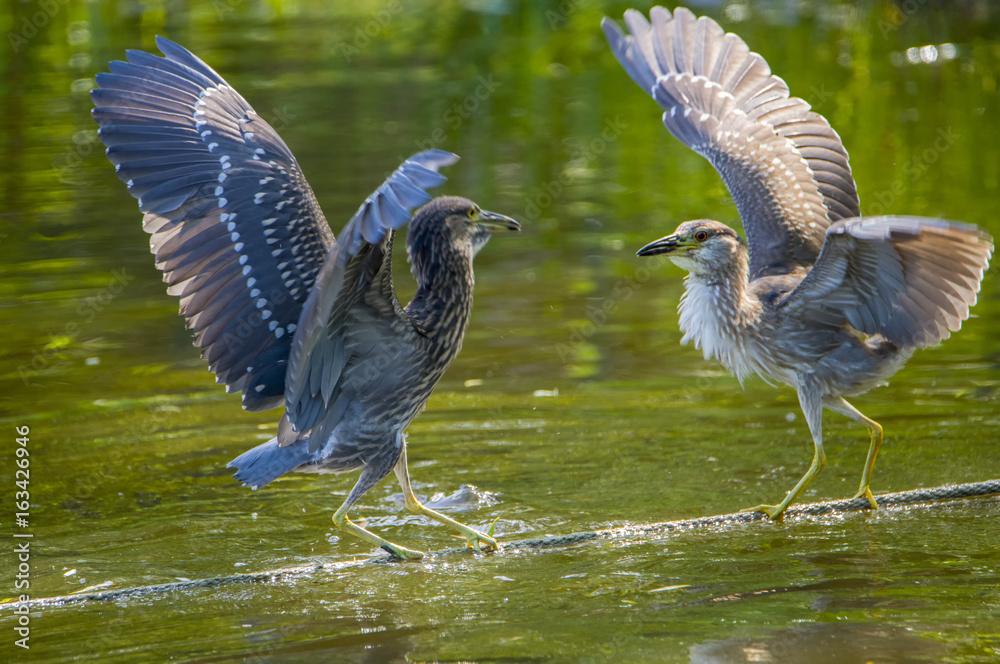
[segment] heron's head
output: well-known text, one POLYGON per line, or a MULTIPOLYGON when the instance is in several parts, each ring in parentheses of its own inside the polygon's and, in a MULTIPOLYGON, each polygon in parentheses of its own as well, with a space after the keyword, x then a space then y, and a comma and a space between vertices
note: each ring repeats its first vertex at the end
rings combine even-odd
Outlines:
POLYGON ((427 275, 447 261, 462 260, 470 261, 487 242, 494 232, 519 231, 521 226, 513 219, 500 214, 483 210, 474 202, 466 198, 446 196, 436 198, 419 209, 414 215, 409 225, 408 238, 408 251, 414 276, 420 281, 422 274, 427 275))
POLYGON ((684 222, 671 234, 646 245, 636 253, 641 256, 667 255, 674 263, 695 275, 709 275, 729 270, 738 265, 741 254, 746 255, 746 246, 740 236, 732 229, 717 221, 703 219, 684 222))

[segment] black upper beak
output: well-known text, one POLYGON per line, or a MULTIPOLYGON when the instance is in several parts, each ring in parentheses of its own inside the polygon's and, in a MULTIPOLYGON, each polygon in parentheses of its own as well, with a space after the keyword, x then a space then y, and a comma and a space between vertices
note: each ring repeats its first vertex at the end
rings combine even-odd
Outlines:
POLYGON ((678 246, 678 235, 674 234, 659 239, 644 246, 637 252, 636 256, 651 256, 673 252, 678 246))
POLYGON ((503 231, 521 231, 521 226, 517 221, 511 218, 501 214, 482 210, 476 222, 492 232, 503 231))

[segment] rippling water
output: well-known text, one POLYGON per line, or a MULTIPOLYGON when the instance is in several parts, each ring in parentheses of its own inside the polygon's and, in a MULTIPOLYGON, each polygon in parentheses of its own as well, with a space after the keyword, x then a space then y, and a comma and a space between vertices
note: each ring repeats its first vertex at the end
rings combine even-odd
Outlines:
MULTIPOLYGON (((115 588, 368 557, 369 545, 334 531, 330 518, 356 477, 293 475, 254 493, 232 481, 225 462, 273 434, 278 412, 248 413, 214 384, 154 269, 137 209, 99 150, 87 95, 95 74, 130 47, 151 50, 155 33, 178 40, 215 67, 278 129, 297 156, 336 232, 399 160, 421 148, 440 147, 462 154, 445 189, 522 220, 521 236, 495 238, 478 257, 475 313, 463 351, 410 431, 410 465, 417 494, 504 541, 720 513, 780 498, 808 466, 812 446, 793 391, 754 379, 743 386, 680 341, 675 308, 682 289, 680 269, 634 258, 634 250, 689 218, 711 217, 736 224, 736 211, 714 170, 666 134, 656 106, 620 71, 598 30, 601 15, 619 16, 626 5, 582 2, 363 3, 331 10, 323 2, 221 2, 191 7, 129 3, 18 3, 6 18, 2 65, 3 204, 0 208, 1 416, 8 434, 0 449, 0 497, 14 519, 15 426, 30 426, 31 596, 63 595, 94 585, 115 588)), ((991 662, 1000 658, 998 506, 996 499, 683 533, 660 539, 603 540, 561 549, 446 558, 418 564, 337 567, 293 580, 41 609, 32 616, 31 651, 13 646, 13 616, 2 614, 3 650, 25 661, 188 661, 991 662)), ((980 224, 998 237, 1000 193, 1000 17, 989 3, 966 2, 946 9, 933 3, 699 5, 762 54, 796 93, 829 118, 850 151, 864 211, 944 216, 980 224)), ((888 385, 854 401, 887 432, 872 484, 875 493, 1000 477, 1000 289, 995 268, 987 275, 974 316, 953 340, 916 356, 888 385)), ((351 514, 402 545, 434 551, 457 544, 445 528, 408 514, 392 478, 368 493, 351 514)), ((867 433, 841 417, 826 414, 827 467, 803 500, 852 496, 867 450, 867 433)), ((412 293, 403 255, 396 258, 402 297, 412 293)), ((10 538, 1 569, 17 568, 10 538)), ((9 570, 3 596, 17 593, 9 570)))

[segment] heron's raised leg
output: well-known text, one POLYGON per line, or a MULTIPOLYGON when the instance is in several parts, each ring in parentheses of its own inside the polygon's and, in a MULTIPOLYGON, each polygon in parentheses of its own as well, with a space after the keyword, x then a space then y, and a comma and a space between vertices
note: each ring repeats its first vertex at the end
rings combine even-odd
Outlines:
POLYGON ((334 523, 342 530, 384 549, 396 557, 405 560, 417 560, 423 558, 423 552, 409 549, 393 543, 353 523, 347 516, 348 511, 361 496, 388 474, 388 470, 371 465, 365 467, 355 486, 344 503, 333 516, 334 523))
POLYGON ((883 440, 883 429, 878 423, 864 415, 843 398, 836 398, 825 405, 829 409, 847 416, 856 421, 863 422, 870 429, 871 442, 859 489, 853 498, 865 497, 873 509, 877 509, 878 505, 869 487, 872 472, 875 460, 883 440))
POLYGON ((498 545, 495 539, 483 533, 463 524, 427 507, 417 500, 412 491, 408 472, 406 448, 404 443, 402 454, 398 460, 394 469, 401 486, 407 507, 410 511, 423 515, 440 522, 461 533, 466 539, 468 545, 477 551, 481 551, 481 543, 488 549, 498 550, 498 545))
POLYGON ((823 469, 826 462, 822 438, 822 416, 823 400, 811 377, 801 375, 797 390, 801 407, 810 430, 814 444, 814 454, 810 467, 801 479, 778 505, 759 505, 755 507, 740 510, 744 512, 762 512, 772 519, 779 519, 788 507, 823 469))

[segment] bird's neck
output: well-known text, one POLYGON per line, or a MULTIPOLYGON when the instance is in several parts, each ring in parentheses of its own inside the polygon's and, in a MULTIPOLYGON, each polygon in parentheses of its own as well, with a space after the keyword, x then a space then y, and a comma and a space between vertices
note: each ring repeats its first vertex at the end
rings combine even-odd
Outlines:
POLYGON ((419 280, 417 291, 407 308, 407 312, 414 323, 424 336, 446 346, 456 355, 460 347, 471 315, 474 281, 471 261, 450 261, 435 270, 431 276, 419 280))
POLYGON ((749 270, 747 253, 744 249, 737 252, 736 259, 720 271, 714 271, 710 274, 691 272, 685 280, 686 289, 679 304, 680 329, 684 333, 682 343, 694 342, 696 348, 701 349, 706 359, 716 358, 732 373, 741 379, 758 370, 753 364, 754 352, 748 347, 749 337, 747 333, 759 324, 763 309, 761 303, 749 288, 749 270))

